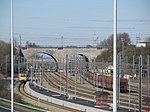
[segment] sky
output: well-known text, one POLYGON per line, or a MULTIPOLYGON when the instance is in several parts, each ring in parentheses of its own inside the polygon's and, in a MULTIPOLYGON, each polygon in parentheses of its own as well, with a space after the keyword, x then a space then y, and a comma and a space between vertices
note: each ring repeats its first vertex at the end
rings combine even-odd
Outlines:
MULTIPOLYGON (((14 23, 14 36, 15 40, 19 42, 19 35, 21 35, 21 43, 23 47, 27 41, 33 42, 38 45, 45 46, 57 46, 55 47, 62 46, 69 46, 67 45, 78 46, 93 45, 102 41, 110 36, 113 32, 113 4, 114 0, 13 0, 14 4, 13 3, 14 23), (62 36, 64 38, 61 40, 62 36)), ((136 42, 136 36, 140 36, 141 40, 139 41, 145 41, 145 38, 150 36, 150 0, 117 0, 118 4, 117 5, 117 20, 118 18, 117 26, 117 30, 119 34, 125 32, 129 34, 131 39, 131 42, 134 43, 136 42)), ((0 40, 3 40, 10 43, 10 0, 0 0, 0 40)))

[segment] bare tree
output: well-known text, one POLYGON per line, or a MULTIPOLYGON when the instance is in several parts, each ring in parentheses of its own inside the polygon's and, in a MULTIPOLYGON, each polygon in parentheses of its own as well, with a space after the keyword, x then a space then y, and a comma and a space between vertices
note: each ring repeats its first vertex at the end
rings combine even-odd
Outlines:
MULTIPOLYGON (((101 43, 100 41, 100 46, 103 48, 108 48, 108 50, 104 52, 99 56, 97 57, 97 61, 100 61, 102 58, 104 61, 111 62, 112 62, 113 57, 112 59, 113 47, 113 34, 111 35, 106 39, 104 39, 101 43)), ((122 44, 123 44, 125 48, 129 45, 131 44, 131 39, 130 41, 129 34, 127 33, 121 33, 117 34, 117 52, 121 52, 122 50, 122 44)))
POLYGON ((25 47, 28 47, 26 48, 31 47, 41 47, 35 43, 33 43, 29 41, 27 41, 25 45, 25 47))
POLYGON ((146 42, 150 42, 150 36, 146 38, 146 42))
MULTIPOLYGON (((129 34, 124 32, 125 33, 121 33, 117 34, 117 47, 121 47, 122 43, 122 38, 124 42, 124 44, 125 46, 131 44, 131 41, 129 37, 129 34)), ((104 39, 104 40, 100 42, 100 46, 103 47, 108 48, 112 48, 113 44, 113 34, 111 35, 106 39, 104 39)))

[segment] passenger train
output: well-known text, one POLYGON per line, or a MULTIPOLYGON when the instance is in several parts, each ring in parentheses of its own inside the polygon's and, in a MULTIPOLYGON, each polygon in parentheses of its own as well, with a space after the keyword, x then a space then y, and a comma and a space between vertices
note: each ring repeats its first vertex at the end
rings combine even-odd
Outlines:
POLYGON ((28 81, 29 77, 27 73, 19 73, 19 81, 22 83, 26 83, 24 82, 28 81))

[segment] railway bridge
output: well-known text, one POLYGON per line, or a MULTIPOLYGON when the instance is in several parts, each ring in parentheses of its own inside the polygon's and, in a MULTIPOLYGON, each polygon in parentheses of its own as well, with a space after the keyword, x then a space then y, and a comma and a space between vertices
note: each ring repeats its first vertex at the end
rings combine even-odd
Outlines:
POLYGON ((22 51, 27 61, 30 60, 31 56, 35 54, 36 53, 46 53, 53 57, 57 62, 60 58, 64 58, 64 61, 67 53, 68 55, 69 56, 74 55, 78 55, 85 56, 85 57, 89 62, 93 59, 97 57, 99 55, 104 51, 107 49, 103 49, 94 47, 90 48, 84 47, 70 47, 72 48, 68 47, 61 48, 57 47, 40 47, 36 48, 28 48, 22 49, 22 51))

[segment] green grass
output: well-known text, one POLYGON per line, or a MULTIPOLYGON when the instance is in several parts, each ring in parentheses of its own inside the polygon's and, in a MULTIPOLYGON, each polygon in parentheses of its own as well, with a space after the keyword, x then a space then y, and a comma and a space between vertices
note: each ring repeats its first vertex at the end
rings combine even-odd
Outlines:
MULTIPOLYGON (((20 106, 22 105, 14 104, 14 107, 22 109, 30 112, 42 112, 38 110, 37 109, 41 109, 46 111, 46 109, 44 109, 42 107, 38 107, 38 106, 33 105, 24 101, 21 101, 21 104, 27 105, 28 106, 34 107, 37 108, 37 109, 32 109, 28 107, 20 106)), ((12 104, 9 101, 4 101, 4 100, 0 99, 0 104, 4 104, 10 106, 12 104)), ((47 111, 48 111, 48 110, 47 111)))

